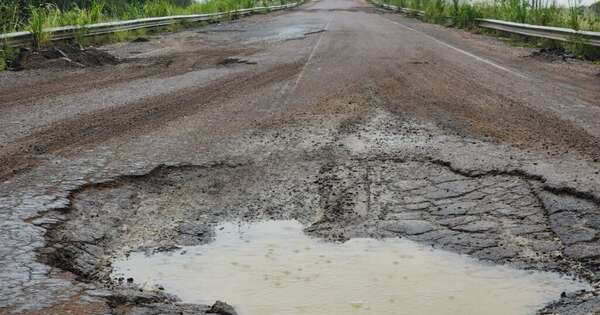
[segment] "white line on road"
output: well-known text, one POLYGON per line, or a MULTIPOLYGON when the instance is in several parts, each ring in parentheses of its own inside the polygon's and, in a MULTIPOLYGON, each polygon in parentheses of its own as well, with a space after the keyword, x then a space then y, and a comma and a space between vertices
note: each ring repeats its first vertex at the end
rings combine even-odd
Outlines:
POLYGON ((418 33, 446 47, 450 48, 463 54, 470 57, 504 71, 525 79, 529 79, 528 77, 520 73, 497 64, 491 61, 478 56, 451 45, 436 38, 425 33, 395 21, 387 19, 386 20, 394 24, 404 28, 418 33))
MULTIPOLYGON (((307 67, 314 56, 318 48, 325 33, 328 29, 333 19, 333 15, 324 28, 325 32, 321 32, 318 39, 316 43, 313 47, 309 56, 302 68, 300 72, 291 89, 290 95, 294 93, 299 83, 302 78, 307 67)), ((285 94, 287 91, 287 84, 282 90, 282 94, 285 94)))

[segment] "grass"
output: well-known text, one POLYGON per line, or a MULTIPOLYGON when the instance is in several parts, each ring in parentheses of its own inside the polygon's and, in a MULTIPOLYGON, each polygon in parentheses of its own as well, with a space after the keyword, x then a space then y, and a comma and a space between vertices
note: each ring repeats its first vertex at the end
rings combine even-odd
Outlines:
MULTIPOLYGON (((178 15, 200 14, 229 11, 260 6, 267 6, 285 4, 294 0, 208 0, 204 2, 198 2, 186 0, 138 0, 134 1, 116 0, 86 0, 87 6, 78 7, 75 1, 54 2, 60 4, 30 5, 25 8, 18 6, 23 1, 9 0, 0 0, 0 33, 6 33, 18 31, 30 31, 33 35, 35 48, 39 49, 51 43, 51 34, 43 30, 49 28, 63 26, 83 26, 103 22, 163 16, 178 15), (68 5, 68 9, 63 8, 68 5)), ((85 38, 85 28, 80 28, 75 37, 76 42, 82 44, 116 42, 130 40, 145 35, 146 30, 123 31, 99 38, 85 38)), ((16 55, 15 50, 0 42, 0 71, 9 68, 16 55)), ((183 24, 170 25, 166 30, 174 31, 184 26, 183 24)))
POLYGON ((24 30, 40 33, 39 38, 41 44, 45 39, 41 33, 42 28, 72 25, 80 26, 103 22, 151 17, 210 13, 228 11, 259 6, 268 6, 289 3, 293 0, 209 0, 200 3, 194 1, 187 5, 178 5, 176 0, 158 0, 107 2, 103 0, 92 0, 86 7, 80 7, 74 4, 67 9, 61 9, 56 5, 50 4, 39 6, 30 6, 24 10, 28 13, 28 19, 24 21, 19 21, 19 13, 24 8, 19 8, 16 2, 4 4, 0 2, 0 29, 1 33, 24 30))
POLYGON ((53 17, 50 11, 45 8, 37 8, 33 7, 30 11, 30 17, 28 26, 27 30, 31 32, 33 36, 34 42, 34 47, 39 48, 46 45, 51 40, 51 36, 49 32, 44 32, 44 29, 51 26, 51 22, 53 17))
MULTIPOLYGON (((487 18, 539 25, 571 28, 577 30, 600 31, 600 1, 592 9, 581 6, 581 0, 569 0, 569 5, 565 7, 558 6, 554 0, 490 0, 486 2, 467 2, 460 0, 383 0, 385 3, 401 7, 425 11, 424 19, 429 22, 440 24, 445 24, 449 16, 456 27, 467 29, 473 29, 477 27, 476 18, 487 18)), ((552 45, 559 45, 572 54, 579 58, 593 60, 600 60, 600 49, 589 45, 583 38, 574 36, 567 42, 561 43, 553 42, 552 45)), ((527 42, 541 48, 546 45, 546 41, 534 39, 527 42)))
POLYGON ((1 45, 0 46, 0 71, 2 71, 6 70, 10 67, 17 56, 18 52, 16 49, 11 48, 4 44, 3 44, 1 45))
POLYGON ((0 32, 5 33, 15 31, 20 27, 19 12, 19 6, 15 3, 5 3, 1 2, 0 5, 0 32))
POLYGON ((577 30, 600 31, 600 14, 595 10, 584 8, 579 0, 570 0, 569 5, 565 7, 558 6, 553 0, 494 0, 471 2, 467 2, 459 0, 384 0, 385 3, 402 7, 425 11, 425 20, 432 22, 439 23, 444 20, 443 17, 452 17, 459 27, 469 28, 475 25, 475 18, 489 18, 545 26, 552 26, 572 28, 577 30))

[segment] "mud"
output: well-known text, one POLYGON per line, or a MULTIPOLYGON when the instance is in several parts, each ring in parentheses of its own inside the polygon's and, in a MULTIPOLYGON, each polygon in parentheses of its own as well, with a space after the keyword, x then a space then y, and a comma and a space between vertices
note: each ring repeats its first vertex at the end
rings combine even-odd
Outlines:
POLYGON ((537 58, 544 59, 550 61, 566 61, 570 59, 574 59, 575 57, 574 55, 570 54, 562 47, 550 47, 546 48, 542 48, 538 50, 531 53, 528 57, 533 58, 537 58))
POLYGON ((599 265, 597 233, 598 228, 597 203, 563 192, 558 195, 544 189, 540 182, 519 175, 497 174, 465 176, 435 162, 404 161, 382 156, 336 163, 324 161, 298 161, 275 165, 275 161, 237 165, 226 163, 205 166, 161 167, 147 175, 83 188, 72 195, 72 207, 66 212, 64 225, 53 228, 48 236, 55 245, 47 249, 47 261, 85 277, 106 279, 106 262, 95 259, 131 249, 200 244, 212 239, 214 223, 225 220, 293 219, 312 224, 306 229, 311 233, 330 240, 346 240, 352 237, 379 237, 399 235, 499 263, 512 262, 524 267, 575 273, 593 281, 599 281, 595 272, 599 265), (310 165, 320 172, 292 178, 289 174, 297 174, 310 165), (65 244, 79 245, 71 250, 64 249, 65 244), (284 187, 273 184, 288 181, 284 187), (62 250, 52 250, 56 246, 62 250))
MULTIPOLYGON (((117 285, 110 278, 112 257, 136 250, 151 252, 176 249, 180 246, 204 244, 214 239, 214 226, 223 221, 296 220, 306 225, 308 234, 330 241, 344 241, 358 237, 402 237, 498 264, 509 264, 519 268, 555 271, 583 278, 592 283, 598 283, 600 242, 598 236, 600 228, 599 203, 596 197, 574 189, 558 189, 545 185, 545 178, 520 171, 491 170, 481 173, 472 173, 453 168, 448 162, 429 157, 409 156, 378 152, 363 134, 378 134, 370 128, 382 122, 351 121, 340 126, 341 138, 315 151, 309 150, 297 155, 277 154, 262 160, 223 160, 201 165, 160 166, 145 174, 119 177, 108 182, 86 185, 72 192, 67 207, 54 210, 30 222, 47 229, 48 246, 38 252, 41 261, 61 269, 71 271, 84 281, 98 281, 111 287, 117 285)), ((593 294, 583 293, 566 303, 570 307, 587 301, 596 307, 599 301, 593 294)), ((376 141, 375 148, 386 148, 385 141, 404 146, 404 142, 385 137, 376 141)), ((392 127, 388 121, 384 126, 392 127)))
POLYGON ((75 68, 96 67, 106 65, 115 65, 119 63, 119 59, 106 52, 93 47, 83 48, 76 46, 66 46, 62 47, 55 47, 47 49, 38 50, 22 49, 14 63, 14 70, 20 71, 24 70, 47 69, 75 68))

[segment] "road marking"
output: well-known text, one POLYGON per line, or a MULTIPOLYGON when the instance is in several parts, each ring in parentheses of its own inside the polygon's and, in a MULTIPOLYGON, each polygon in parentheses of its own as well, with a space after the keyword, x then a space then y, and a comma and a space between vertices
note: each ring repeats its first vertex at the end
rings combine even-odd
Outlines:
POLYGON ((444 46, 452 49, 465 55, 473 58, 477 60, 514 75, 525 79, 529 79, 528 77, 520 73, 510 69, 497 64, 487 59, 478 56, 444 42, 434 37, 398 22, 387 19, 386 20, 396 25, 423 35, 424 36, 444 46))
MULTIPOLYGON (((302 68, 297 78, 292 86, 290 94, 294 93, 299 83, 302 78, 307 67, 314 56, 319 46, 324 35, 328 30, 331 23, 333 19, 333 15, 330 20, 327 23, 324 28, 324 32, 321 32, 318 39, 316 43, 313 47, 309 56, 302 68)), ((287 85, 282 92, 283 95, 286 91, 287 89, 287 85)))

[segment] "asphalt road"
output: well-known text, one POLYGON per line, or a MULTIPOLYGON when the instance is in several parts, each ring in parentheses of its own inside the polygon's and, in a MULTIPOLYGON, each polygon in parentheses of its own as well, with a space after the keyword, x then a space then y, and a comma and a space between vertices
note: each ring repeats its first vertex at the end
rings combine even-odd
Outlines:
MULTIPOLYGON (((111 311, 134 312, 135 307, 151 312, 141 299, 125 302, 112 291, 100 290, 110 270, 109 257, 132 248, 203 242, 205 237, 191 237, 182 226, 200 213, 208 213, 203 228, 218 219, 296 218, 308 226, 307 233, 330 239, 346 239, 356 236, 402 236, 497 263, 510 263, 521 267, 572 273, 589 281, 598 291, 600 258, 600 67, 581 61, 563 61, 532 55, 533 49, 514 47, 490 37, 434 25, 379 11, 361 0, 320 0, 292 10, 149 37, 150 41, 115 44, 101 48, 123 60, 120 64, 86 68, 64 67, 0 73, 0 278, 0 313, 62 314, 69 310, 79 314, 101 314, 111 311), (462 210, 441 211, 459 202, 462 210), (210 212, 215 209, 238 209, 225 213, 210 212), (162 205, 159 210, 148 208, 151 202, 162 205)), ((567 315, 600 310, 600 302, 595 293, 588 292, 564 298, 553 310, 567 315)))

